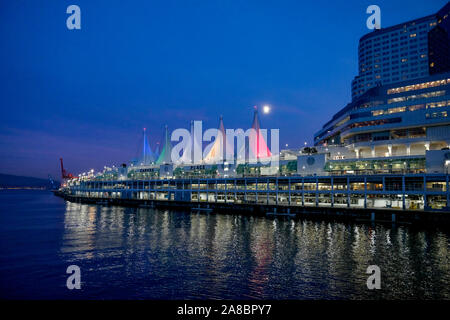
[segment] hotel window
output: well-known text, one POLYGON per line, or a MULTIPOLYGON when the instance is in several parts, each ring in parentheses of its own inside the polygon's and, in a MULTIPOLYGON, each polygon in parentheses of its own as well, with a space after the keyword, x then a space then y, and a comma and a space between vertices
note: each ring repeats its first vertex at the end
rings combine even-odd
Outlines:
POLYGON ((406 100, 411 100, 423 98, 437 97, 440 96, 445 95, 445 90, 441 90, 443 91, 436 91, 432 92, 424 93, 417 95, 412 95, 405 97, 408 99, 406 100))
POLYGON ((418 104, 420 105, 416 105, 410 106, 408 107, 409 111, 414 111, 419 110, 425 108, 425 105, 423 104, 418 104))
POLYGON ((384 114, 384 110, 374 110, 376 111, 372 111, 372 116, 377 116, 382 115, 384 114))
POLYGON ((350 120, 350 116, 348 116, 346 117, 340 121, 336 124, 336 127, 338 127, 350 120))
POLYGON ((387 113, 390 114, 395 113, 404 112, 406 111, 406 107, 397 107, 395 108, 391 108, 387 110, 387 113))
POLYGON ((403 139, 408 137, 408 133, 407 129, 401 129, 399 130, 395 130, 391 131, 392 140, 393 139, 403 139))
POLYGON ((444 107, 447 106, 447 101, 441 101, 439 102, 427 103, 426 106, 427 109, 432 108, 444 107))
POLYGON ((413 90, 417 90, 434 87, 443 85, 450 84, 450 79, 441 79, 443 80, 439 80, 422 83, 401 87, 396 88, 388 89, 388 94, 392 94, 409 91, 413 90))
POLYGON ((388 100, 388 104, 398 102, 406 101, 406 97, 396 97, 398 98, 393 98, 388 100))
POLYGON ((434 118, 446 118, 447 116, 447 111, 442 111, 444 112, 437 112, 431 113, 427 113, 426 116, 427 119, 434 118))

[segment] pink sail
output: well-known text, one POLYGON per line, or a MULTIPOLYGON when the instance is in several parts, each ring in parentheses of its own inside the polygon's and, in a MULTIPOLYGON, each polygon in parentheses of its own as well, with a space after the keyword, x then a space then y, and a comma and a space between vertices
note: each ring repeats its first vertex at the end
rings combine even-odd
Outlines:
POLYGON ((249 138, 250 150, 252 152, 252 156, 257 159, 263 159, 268 158, 272 156, 271 152, 267 145, 266 140, 260 129, 260 124, 257 107, 255 107, 252 129, 254 129, 253 134, 254 135, 249 138))

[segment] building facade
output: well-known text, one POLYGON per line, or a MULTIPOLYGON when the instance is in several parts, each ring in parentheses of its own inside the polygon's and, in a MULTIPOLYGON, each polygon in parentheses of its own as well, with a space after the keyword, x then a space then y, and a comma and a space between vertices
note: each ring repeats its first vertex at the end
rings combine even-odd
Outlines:
POLYGON ((448 37, 449 30, 448 23, 448 14, 450 10, 449 3, 440 10, 434 14, 390 27, 376 30, 360 38, 358 49, 358 75, 352 80, 352 99, 359 97, 371 88, 401 81, 422 78, 440 72, 448 71, 448 48, 449 44, 448 37))
MULTIPOLYGON (((353 170, 387 173, 387 169, 413 173, 427 172, 427 152, 429 157, 436 156, 432 151, 442 151, 443 155, 450 145, 450 73, 443 73, 423 78, 400 82, 394 84, 373 88, 350 103, 340 111, 315 134, 314 140, 320 154, 328 158, 324 170, 333 173, 352 173, 353 170)), ((443 167, 440 172, 446 171, 446 159, 442 158, 443 167)))
MULTIPOLYGON (((278 166, 236 161, 211 163, 203 160, 198 163, 172 163, 169 158, 149 164, 144 162, 105 170, 96 174, 91 173, 67 180, 60 193, 73 199, 87 199, 109 203, 138 203, 143 206, 158 203, 186 203, 198 205, 227 204, 238 205, 287 207, 287 213, 310 207, 359 209, 373 211, 450 211, 450 69, 448 13, 450 7, 448 3, 436 14, 371 33, 361 38, 359 46, 359 74, 352 83, 352 101, 333 116, 314 136, 314 147, 286 150, 269 156, 278 166)), ((172 150, 167 129, 164 150, 172 150)), ((252 128, 259 130, 256 111, 252 128)), ((222 120, 219 128, 224 132, 222 120)))

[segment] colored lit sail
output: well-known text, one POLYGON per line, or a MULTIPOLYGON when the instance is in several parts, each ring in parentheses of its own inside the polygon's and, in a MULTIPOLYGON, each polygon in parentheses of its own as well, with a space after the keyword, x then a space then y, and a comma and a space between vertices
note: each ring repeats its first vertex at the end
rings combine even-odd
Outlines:
MULTIPOLYGON (((248 138, 248 145, 246 142, 238 155, 244 154, 247 159, 257 160, 270 158, 272 154, 266 143, 266 135, 262 133, 260 123, 257 107, 255 107, 254 115, 250 135, 248 138)), ((222 115, 219 122, 218 133, 219 133, 211 147, 205 152, 206 154, 201 161, 201 163, 211 164, 221 162, 226 159, 227 154, 233 154, 233 148, 226 137, 226 132, 223 121, 222 115)), ((154 154, 149 146, 145 129, 144 130, 144 136, 143 155, 140 163, 146 165, 154 163, 156 165, 172 163, 171 155, 172 151, 172 145, 166 124, 165 128, 163 148, 158 156, 159 144, 157 144, 154 154)), ((193 138, 194 134, 194 122, 191 120, 191 141, 187 145, 181 158, 181 163, 193 163, 194 155, 194 150, 202 150, 201 145, 193 138)))
POLYGON ((152 151, 147 139, 146 128, 144 128, 143 133, 143 147, 142 158, 140 162, 144 165, 149 165, 155 162, 156 158, 154 153, 152 151))
POLYGON ((199 145, 199 142, 194 139, 193 140, 194 134, 194 121, 191 121, 190 126, 190 140, 185 149, 181 158, 181 163, 189 164, 193 163, 195 158, 194 155, 194 150, 201 150, 201 145, 199 145))
POLYGON ((171 159, 172 145, 170 139, 170 137, 168 133, 168 128, 166 124, 165 128, 165 132, 164 145, 158 158, 156 162, 156 164, 164 164, 171 163, 171 159))
POLYGON ((160 154, 159 150, 160 148, 159 141, 155 144, 157 144, 155 149, 154 154, 155 159, 158 159, 160 154))
MULTIPOLYGON (((256 157, 257 159, 261 159, 271 157, 272 155, 267 145, 266 140, 260 129, 260 124, 257 107, 255 107, 254 117, 252 127, 255 131, 256 135, 256 139, 253 139, 253 143, 250 142, 250 146, 251 150, 256 157)), ((249 140, 252 141, 252 139, 249 140)))
MULTIPOLYGON (((270 158, 272 154, 266 143, 266 138, 262 132, 261 133, 261 129, 259 117, 257 107, 255 106, 254 116, 252 126, 253 131, 250 134, 248 146, 245 143, 243 147, 245 152, 240 151, 237 155, 245 154, 248 160, 252 159, 253 160, 260 160, 270 158)), ((238 158, 239 161, 244 159, 238 158)))
POLYGON ((204 159, 205 163, 216 163, 225 159, 227 154, 233 152, 232 147, 228 143, 228 141, 226 137, 226 133, 223 122, 223 117, 220 115, 220 119, 218 131, 218 135, 213 145, 208 152, 204 159))

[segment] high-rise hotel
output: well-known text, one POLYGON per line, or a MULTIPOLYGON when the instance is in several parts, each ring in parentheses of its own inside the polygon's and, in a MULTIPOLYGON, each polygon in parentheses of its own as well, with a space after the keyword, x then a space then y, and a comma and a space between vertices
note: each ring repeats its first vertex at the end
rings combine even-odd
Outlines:
POLYGON ((361 37, 358 50, 358 64, 359 72, 352 82, 352 99, 359 97, 371 88, 407 80, 417 79, 448 70, 450 66, 448 61, 449 51, 448 42, 444 41, 448 34, 448 4, 435 14, 383 29, 376 30, 361 37))
POLYGON ((354 80, 352 86, 352 101, 332 117, 314 136, 314 143, 319 152, 313 166, 299 162, 298 172, 322 174, 385 173, 396 173, 447 172, 450 160, 448 149, 450 145, 450 67, 449 37, 450 33, 449 20, 450 3, 447 3, 438 13, 384 29, 377 30, 363 36, 359 44, 359 74, 354 80))

